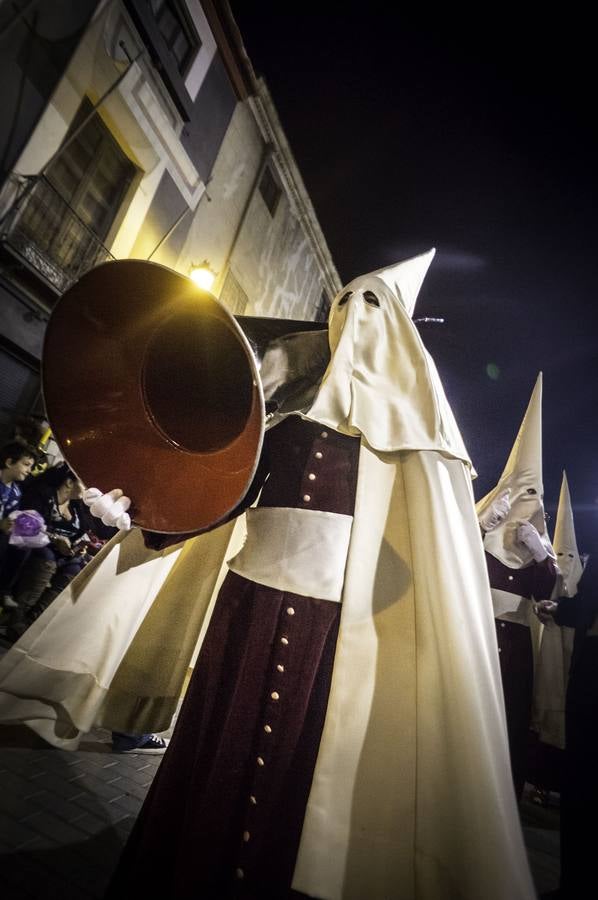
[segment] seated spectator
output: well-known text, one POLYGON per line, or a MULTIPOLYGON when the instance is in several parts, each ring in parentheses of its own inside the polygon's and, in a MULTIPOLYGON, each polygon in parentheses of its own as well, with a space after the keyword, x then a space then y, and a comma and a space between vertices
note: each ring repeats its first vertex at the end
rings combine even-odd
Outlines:
POLYGON ((47 470, 41 475, 34 479, 23 495, 22 508, 37 510, 45 521, 50 542, 47 546, 31 551, 14 587, 14 599, 17 605, 11 619, 8 637, 15 639, 47 608, 54 599, 82 569, 88 560, 86 527, 78 511, 77 500, 81 497, 83 486, 75 474, 64 462, 47 470))
POLYGON ((10 587, 16 576, 20 565, 26 559, 26 554, 9 545, 9 538, 12 527, 12 521, 9 517, 10 513, 19 508, 22 497, 20 484, 28 477, 38 455, 33 448, 19 440, 14 440, 4 445, 0 452, 0 602, 6 608, 16 606, 10 595, 10 587))

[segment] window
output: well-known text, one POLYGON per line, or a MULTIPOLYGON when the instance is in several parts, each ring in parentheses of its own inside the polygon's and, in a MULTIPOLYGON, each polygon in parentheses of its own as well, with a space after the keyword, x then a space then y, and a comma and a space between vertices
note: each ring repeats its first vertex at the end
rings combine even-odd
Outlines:
POLYGON ((247 295, 229 268, 218 299, 224 304, 233 315, 243 315, 248 303, 248 299, 247 295))
POLYGON ((190 65, 201 46, 201 41, 190 23, 187 15, 182 5, 174 0, 151 0, 151 7, 159 31, 168 49, 174 60, 179 73, 184 76, 188 72, 190 65))
POLYGON ((123 152, 97 114, 93 116, 78 135, 68 144, 68 140, 91 110, 91 102, 84 100, 64 140, 67 145, 30 192, 16 225, 20 239, 30 242, 26 255, 57 287, 64 289, 72 279, 109 255, 103 244, 116 217, 125 194, 137 170, 123 152))
MULTIPOLYGON (((49 182, 89 229, 101 240, 105 239, 120 207, 121 201, 135 174, 136 168, 123 152, 97 113, 87 123, 83 129, 58 157, 46 173, 49 182)), ((65 143, 91 110, 91 102, 86 99, 81 106, 66 137, 65 143)))
POLYGON ((195 23, 197 16, 192 17, 184 0, 122 0, 147 48, 150 58, 184 121, 189 122, 193 117, 193 106, 195 98, 191 98, 185 82, 194 61, 202 46, 195 23))
POLYGON ((259 191, 272 217, 274 217, 282 192, 269 166, 266 166, 259 184, 259 191))
POLYGON ((15 354, 9 351, 0 343, 0 439, 2 443, 9 438, 16 415, 29 415, 38 399, 40 392, 40 379, 39 374, 30 363, 21 359, 15 354))

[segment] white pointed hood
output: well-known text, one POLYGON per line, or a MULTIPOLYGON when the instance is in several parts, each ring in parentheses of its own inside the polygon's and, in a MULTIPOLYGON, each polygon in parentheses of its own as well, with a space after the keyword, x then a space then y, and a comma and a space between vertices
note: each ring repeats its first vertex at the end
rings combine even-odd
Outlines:
POLYGON ((508 489, 511 508, 508 516, 499 526, 485 535, 484 542, 485 550, 510 567, 520 568, 532 562, 531 552, 524 545, 516 540, 517 526, 524 521, 530 521, 539 532, 550 554, 555 556, 546 529, 544 514, 542 466, 542 373, 539 373, 524 417, 504 470, 496 487, 477 503, 476 509, 479 517, 497 497, 508 489))
POLYGON ((577 592, 579 581, 583 573, 584 566, 578 550, 575 531, 572 506, 566 473, 563 471, 562 481, 553 539, 553 546, 556 553, 560 576, 557 586, 559 596, 574 596, 577 592))
POLYGON ((411 316, 422 282, 436 250, 431 251, 393 266, 354 279, 334 298, 329 319, 329 339, 331 359, 314 402, 305 417, 329 426, 342 433, 364 436, 368 444, 377 451, 418 450, 439 450, 470 464, 469 458, 443 390, 435 365, 425 349, 411 316))
MULTIPOLYGON (((377 270, 362 278, 374 276, 382 280, 395 296, 399 298, 408 314, 412 317, 419 292, 430 265, 436 252, 434 247, 430 251, 387 268, 377 270)), ((350 290, 354 282, 344 290, 350 290)))

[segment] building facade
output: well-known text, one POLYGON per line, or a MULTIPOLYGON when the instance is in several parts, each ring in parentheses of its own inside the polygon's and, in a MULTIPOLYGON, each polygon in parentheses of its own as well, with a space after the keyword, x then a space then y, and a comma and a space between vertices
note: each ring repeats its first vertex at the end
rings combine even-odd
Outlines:
POLYGON ((325 320, 330 300, 341 284, 265 83, 256 77, 227 3, 192 0, 99 0, 20 2, 0 7, 0 39, 3 43, 0 74, 9 112, 9 125, 0 148, 3 154, 0 190, 0 432, 5 436, 15 415, 43 414, 39 372, 45 326, 52 308, 63 291, 94 265, 112 259, 135 258, 153 260, 186 275, 199 266, 211 271, 216 279, 211 289, 234 314, 325 320))

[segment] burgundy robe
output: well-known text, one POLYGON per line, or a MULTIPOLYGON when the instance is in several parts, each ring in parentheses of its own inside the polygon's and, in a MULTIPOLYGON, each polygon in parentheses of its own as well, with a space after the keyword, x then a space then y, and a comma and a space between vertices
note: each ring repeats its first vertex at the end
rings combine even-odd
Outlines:
MULTIPOLYGON (((325 717, 341 609, 340 603, 285 592, 254 583, 230 571, 224 582, 170 743, 114 876, 108 896, 114 898, 145 892, 178 900, 221 900, 239 897, 263 900, 302 896, 291 891, 296 856, 325 717)), ((258 505, 274 507, 295 507, 353 515, 360 441, 292 416, 266 434, 259 479, 267 477, 258 505)))

